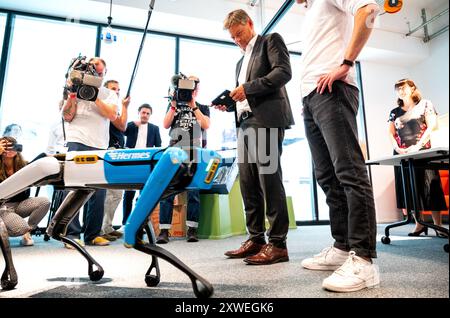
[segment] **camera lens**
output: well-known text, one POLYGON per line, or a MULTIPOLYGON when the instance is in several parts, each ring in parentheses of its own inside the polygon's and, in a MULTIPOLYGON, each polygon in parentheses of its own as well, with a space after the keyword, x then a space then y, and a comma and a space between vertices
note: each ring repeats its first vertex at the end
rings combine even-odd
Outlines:
POLYGON ((81 86, 78 92, 80 98, 84 100, 94 100, 97 92, 96 88, 91 86, 86 85, 82 85, 84 86, 81 86))
POLYGON ((179 89, 181 90, 178 90, 178 96, 177 100, 183 102, 190 102, 192 99, 192 91, 183 89, 179 89))

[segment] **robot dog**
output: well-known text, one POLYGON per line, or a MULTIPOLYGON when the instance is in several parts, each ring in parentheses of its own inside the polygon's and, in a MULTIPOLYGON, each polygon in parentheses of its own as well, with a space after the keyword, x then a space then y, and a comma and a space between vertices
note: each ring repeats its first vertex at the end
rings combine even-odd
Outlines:
MULTIPOLYGON (((74 247, 88 261, 88 274, 91 281, 99 281, 103 276, 104 270, 80 244, 65 236, 68 225, 77 214, 79 210, 89 199, 95 190, 99 188, 141 190, 139 198, 125 225, 124 246, 128 248, 134 248, 152 256, 151 264, 145 275, 146 286, 158 286, 160 279, 158 257, 167 261, 185 273, 191 280, 194 292, 197 297, 210 297, 214 291, 212 285, 169 252, 155 244, 155 237, 152 226, 148 226, 149 216, 161 198, 190 189, 210 189, 222 159, 216 152, 198 148, 183 149, 171 147, 164 149, 160 148, 70 152, 66 154, 46 157, 36 160, 20 170, 0 184, 0 203, 32 186, 52 185, 57 189, 66 189, 70 191, 55 214, 47 230, 49 236, 74 247), (149 242, 143 240, 144 231, 146 232, 149 242)), ((0 218, 0 243, 5 261, 5 269, 1 277, 2 290, 13 289, 17 284, 17 274, 14 267, 6 227, 0 218)))

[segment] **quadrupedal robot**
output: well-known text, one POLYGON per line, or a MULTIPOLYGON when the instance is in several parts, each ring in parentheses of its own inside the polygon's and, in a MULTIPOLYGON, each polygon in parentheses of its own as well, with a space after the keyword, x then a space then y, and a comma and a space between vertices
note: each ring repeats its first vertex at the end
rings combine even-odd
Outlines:
MULTIPOLYGON (((47 230, 47 234, 54 239, 73 246, 88 262, 88 274, 91 281, 98 281, 103 277, 104 271, 101 265, 87 252, 85 248, 66 236, 67 227, 83 205, 87 202, 96 189, 112 189, 141 190, 139 198, 125 225, 124 244, 126 248, 134 248, 152 257, 150 266, 145 275, 146 286, 153 287, 158 285, 161 277, 157 258, 164 259, 186 274, 191 280, 194 292, 197 297, 210 297, 214 290, 210 283, 192 270, 174 255, 155 244, 155 236, 152 227, 148 225, 150 215, 160 200, 169 195, 192 189, 210 189, 212 185, 221 161, 220 155, 214 151, 198 148, 185 149, 170 147, 166 148, 132 149, 101 151, 70 152, 66 154, 44 157, 33 162, 20 170, 0 184, 0 204, 16 194, 32 186, 52 185, 57 189, 71 190, 56 212, 47 230), (142 240, 146 232, 149 242, 142 240)), ((5 269, 1 277, 1 287, 5 290, 13 289, 17 285, 18 277, 13 262, 6 226, 0 218, 0 244, 5 261, 5 269)))

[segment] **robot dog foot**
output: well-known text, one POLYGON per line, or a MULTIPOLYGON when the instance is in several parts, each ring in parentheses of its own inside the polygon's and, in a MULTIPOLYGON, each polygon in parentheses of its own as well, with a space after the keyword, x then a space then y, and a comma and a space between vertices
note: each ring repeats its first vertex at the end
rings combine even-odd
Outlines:
POLYGON ((60 238, 62 242, 71 246, 75 248, 88 262, 88 274, 91 281, 98 281, 103 277, 104 273, 104 271, 100 264, 94 260, 94 258, 87 252, 85 248, 76 242, 76 241, 66 237, 62 237, 60 238), (95 271, 94 268, 94 264, 97 268, 95 271))
POLYGON ((13 266, 10 268, 5 268, 5 269, 1 277, 1 288, 4 290, 12 290, 17 285, 18 281, 17 273, 16 272, 13 266))
POLYGON ((212 285, 205 279, 199 275, 191 269, 185 264, 175 256, 168 251, 160 247, 153 244, 139 244, 139 240, 135 247, 136 249, 147 254, 152 255, 152 263, 146 274, 145 280, 148 287, 153 287, 159 284, 160 278, 159 267, 157 261, 157 257, 161 258, 165 260, 173 265, 186 274, 191 280, 194 293, 198 298, 208 298, 212 296, 214 290, 212 285), (153 269, 156 269, 156 275, 149 275, 153 269))

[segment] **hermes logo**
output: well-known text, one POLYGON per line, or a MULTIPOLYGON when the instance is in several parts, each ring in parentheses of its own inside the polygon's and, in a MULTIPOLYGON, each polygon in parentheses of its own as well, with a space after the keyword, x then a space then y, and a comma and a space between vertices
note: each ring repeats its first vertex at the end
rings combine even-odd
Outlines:
POLYGON ((112 160, 143 160, 150 159, 151 155, 149 152, 139 152, 135 153, 119 152, 110 152, 112 153, 108 153, 108 154, 112 160))

